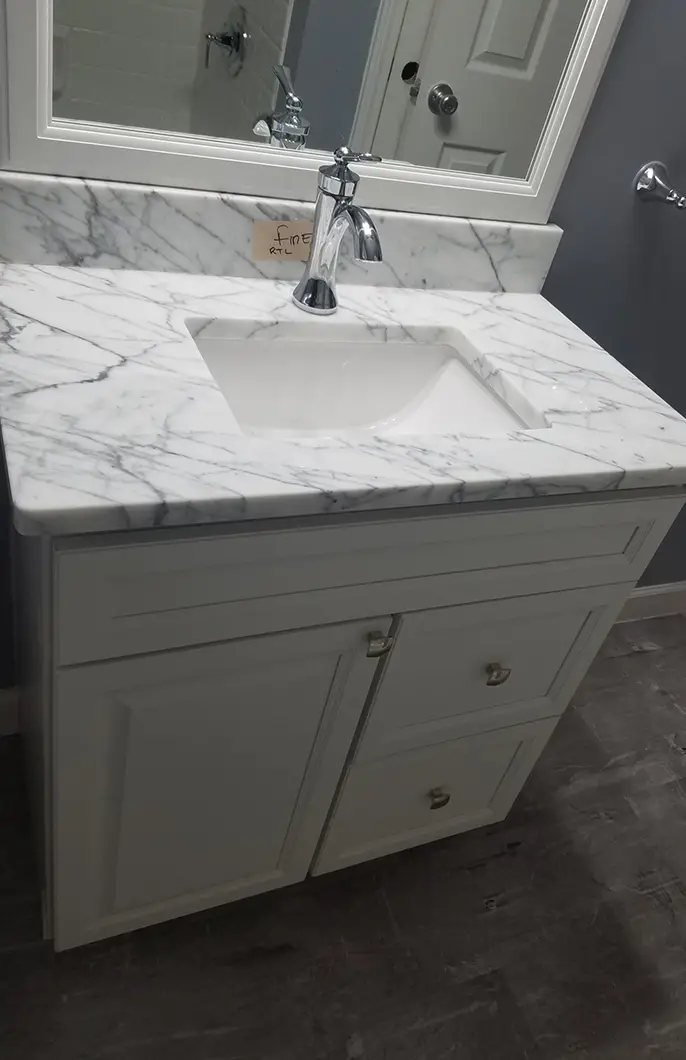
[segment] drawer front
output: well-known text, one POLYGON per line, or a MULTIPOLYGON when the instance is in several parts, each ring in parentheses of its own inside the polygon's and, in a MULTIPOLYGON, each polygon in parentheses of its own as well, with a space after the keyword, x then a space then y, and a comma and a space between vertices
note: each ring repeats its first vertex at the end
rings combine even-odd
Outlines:
POLYGON ((372 758, 445 739, 466 728, 496 728, 510 719, 519 720, 549 717, 561 713, 618 614, 630 587, 626 586, 605 586, 413 613, 401 617, 393 648, 379 682, 358 751, 358 759, 372 758))
POLYGON ((500 820, 504 818, 555 727, 554 718, 464 738, 391 756, 380 761, 356 763, 349 769, 314 868, 314 874, 319 874, 500 820))
POLYGON ((637 580, 682 504, 681 500, 659 498, 476 514, 442 515, 321 527, 252 531, 229 528, 225 536, 190 531, 180 540, 143 535, 134 544, 110 537, 96 549, 88 539, 64 542, 57 548, 55 569, 56 659, 62 665, 197 644, 372 615, 586 585, 637 580))

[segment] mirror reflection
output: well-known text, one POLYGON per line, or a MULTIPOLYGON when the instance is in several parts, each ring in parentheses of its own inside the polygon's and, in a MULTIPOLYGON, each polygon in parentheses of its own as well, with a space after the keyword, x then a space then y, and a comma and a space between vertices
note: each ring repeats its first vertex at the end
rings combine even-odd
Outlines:
POLYGON ((341 0, 110 0, 53 0, 53 110, 58 118, 227 138, 296 149, 306 147, 330 151, 341 144, 417 165, 525 178, 587 6, 587 0, 341 0))

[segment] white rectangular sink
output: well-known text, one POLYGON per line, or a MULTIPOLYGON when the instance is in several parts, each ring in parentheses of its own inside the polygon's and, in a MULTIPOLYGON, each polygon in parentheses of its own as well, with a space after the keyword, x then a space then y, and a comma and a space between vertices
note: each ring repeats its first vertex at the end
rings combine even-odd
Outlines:
POLYGON ((433 328, 414 328, 411 336, 398 329, 314 323, 266 325, 218 320, 209 322, 188 321, 196 345, 226 400, 239 433, 272 437, 389 436, 463 433, 485 435, 505 434, 511 430, 544 425, 533 412, 525 421, 477 376, 453 345, 433 328), (251 328, 252 334, 240 334, 251 328))

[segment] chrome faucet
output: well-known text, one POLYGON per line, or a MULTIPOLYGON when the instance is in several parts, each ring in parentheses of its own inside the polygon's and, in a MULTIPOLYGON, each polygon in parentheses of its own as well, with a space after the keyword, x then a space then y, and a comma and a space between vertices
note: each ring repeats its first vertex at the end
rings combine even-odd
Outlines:
POLYGON ((374 223, 365 210, 354 205, 353 200, 360 177, 348 167, 349 161, 380 162, 381 158, 374 155, 353 152, 347 147, 340 147, 334 153, 335 163, 320 167, 313 234, 304 274, 293 295, 294 303, 305 311, 315 314, 327 315, 335 312, 338 304, 336 294, 336 268, 341 240, 348 227, 352 233, 354 254, 357 261, 379 262, 383 260, 379 236, 374 223))
POLYGON ((254 134, 265 139, 273 146, 300 150, 305 147, 310 130, 310 123, 302 115, 303 105, 302 100, 296 95, 288 67, 282 65, 271 67, 284 93, 286 101, 284 112, 262 114, 256 120, 253 130, 254 134))

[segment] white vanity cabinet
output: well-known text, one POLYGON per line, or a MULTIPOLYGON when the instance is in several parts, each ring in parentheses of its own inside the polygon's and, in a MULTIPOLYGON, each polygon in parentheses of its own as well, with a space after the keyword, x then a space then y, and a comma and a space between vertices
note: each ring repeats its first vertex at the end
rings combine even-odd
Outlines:
POLYGON ((483 510, 382 515, 57 539, 18 541, 23 687, 21 710, 44 875, 47 926, 60 950, 285 884, 504 818, 622 605, 684 502, 668 492, 624 499, 489 506, 483 510))

